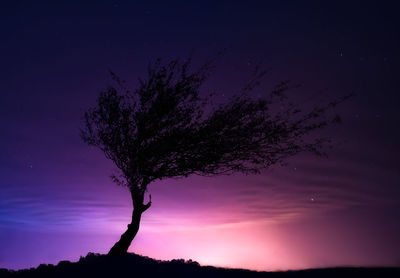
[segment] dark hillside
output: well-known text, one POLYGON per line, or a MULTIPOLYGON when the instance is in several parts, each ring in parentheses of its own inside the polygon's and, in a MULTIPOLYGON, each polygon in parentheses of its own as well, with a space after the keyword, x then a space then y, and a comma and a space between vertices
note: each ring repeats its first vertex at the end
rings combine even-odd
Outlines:
POLYGON ((67 261, 61 261, 56 266, 42 264, 35 268, 16 271, 11 271, 4 269, 0 269, 0 278, 15 277, 69 277, 73 278, 84 277, 187 277, 193 278, 198 277, 286 277, 392 277, 400 277, 400 268, 337 268, 315 269, 297 271, 275 272, 261 272, 239 269, 233 269, 219 268, 208 266, 200 266, 197 262, 180 260, 164 261, 160 261, 134 254, 128 254, 120 256, 113 256, 101 255, 89 253, 86 257, 82 257, 78 262, 74 263, 67 261))

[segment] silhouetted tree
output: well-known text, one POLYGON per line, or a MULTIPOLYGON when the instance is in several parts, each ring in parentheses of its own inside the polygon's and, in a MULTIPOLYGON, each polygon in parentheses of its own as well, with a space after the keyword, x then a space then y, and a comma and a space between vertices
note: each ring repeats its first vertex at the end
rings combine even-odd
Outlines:
POLYGON ((224 175, 240 172, 247 174, 259 173, 261 169, 271 166, 301 152, 311 152, 321 156, 330 145, 328 139, 318 137, 308 138, 309 133, 337 121, 338 117, 328 117, 328 111, 348 97, 317 107, 305 112, 289 102, 284 93, 289 87, 288 82, 283 82, 263 98, 250 97, 250 92, 257 86, 266 72, 258 69, 246 86, 224 104, 211 105, 212 95, 204 97, 199 92, 201 86, 209 76, 212 63, 207 63, 192 72, 189 68, 191 60, 182 61, 174 60, 166 64, 158 60, 149 66, 146 79, 139 79, 138 88, 132 91, 126 88, 125 83, 111 72, 113 78, 117 85, 109 87, 99 95, 96 107, 88 110, 84 116, 84 125, 80 133, 85 142, 102 150, 107 158, 112 160, 119 169, 121 174, 111 176, 115 182, 128 188, 132 197, 133 207, 131 222, 119 241, 110 249, 109 254, 119 254, 126 253, 139 228, 141 216, 151 205, 151 200, 144 204, 144 197, 150 183, 156 180, 185 177, 194 174, 204 176, 224 175))

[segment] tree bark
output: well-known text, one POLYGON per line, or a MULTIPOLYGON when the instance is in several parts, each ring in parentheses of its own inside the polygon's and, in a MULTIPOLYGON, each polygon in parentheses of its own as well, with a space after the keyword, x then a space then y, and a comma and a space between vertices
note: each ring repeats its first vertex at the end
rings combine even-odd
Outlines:
POLYGON ((139 229, 141 217, 142 213, 146 210, 151 206, 151 199, 145 206, 143 203, 143 196, 138 195, 133 192, 131 192, 132 199, 133 203, 133 209, 131 223, 127 225, 127 230, 122 234, 119 241, 115 243, 113 247, 109 251, 108 255, 119 255, 127 253, 127 251, 137 233, 139 229))

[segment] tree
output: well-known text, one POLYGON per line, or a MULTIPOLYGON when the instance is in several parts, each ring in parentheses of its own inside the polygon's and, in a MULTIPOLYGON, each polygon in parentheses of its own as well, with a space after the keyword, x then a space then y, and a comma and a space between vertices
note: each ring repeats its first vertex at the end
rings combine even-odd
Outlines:
POLYGON ((169 178, 180 178, 196 175, 206 176, 227 175, 237 172, 248 174, 256 174, 272 165, 283 162, 288 158, 302 152, 310 152, 322 156, 330 145, 330 139, 308 135, 313 131, 320 129, 334 122, 338 122, 338 117, 329 117, 327 112, 349 97, 347 96, 327 104, 317 106, 307 112, 290 102, 284 93, 289 89, 289 82, 282 82, 263 98, 254 98, 250 94, 260 83, 266 72, 257 68, 253 76, 240 92, 225 103, 217 105, 212 104, 213 95, 201 96, 200 88, 210 75, 213 62, 208 62, 195 70, 190 70, 191 60, 175 60, 163 64, 160 59, 149 65, 146 79, 139 79, 138 88, 132 91, 126 88, 125 82, 110 72, 116 84, 99 93, 96 107, 89 109, 84 115, 84 123, 81 129, 81 136, 86 143, 102 150, 107 158, 112 160, 120 171, 119 175, 111 176, 115 182, 128 188, 132 198, 133 208, 131 222, 119 240, 110 250, 109 254, 125 254, 139 229, 141 216, 151 205, 151 200, 144 204, 144 196, 149 184, 154 181, 169 178))

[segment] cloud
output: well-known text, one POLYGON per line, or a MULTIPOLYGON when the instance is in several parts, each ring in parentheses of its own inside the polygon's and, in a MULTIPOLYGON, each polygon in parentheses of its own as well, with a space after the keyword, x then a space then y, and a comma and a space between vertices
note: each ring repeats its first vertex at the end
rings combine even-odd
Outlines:
POLYGON ((2 190, 2 196, 5 196, 0 201, 0 225, 5 226, 24 227, 24 229, 54 230, 61 229, 102 229, 108 223, 120 220, 125 215, 129 217, 128 207, 115 200, 115 198, 101 199, 102 196, 95 197, 95 194, 91 194, 74 192, 70 193, 54 194, 50 192, 44 192, 40 195, 27 192, 16 194, 15 190, 2 190))

